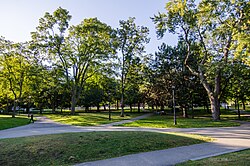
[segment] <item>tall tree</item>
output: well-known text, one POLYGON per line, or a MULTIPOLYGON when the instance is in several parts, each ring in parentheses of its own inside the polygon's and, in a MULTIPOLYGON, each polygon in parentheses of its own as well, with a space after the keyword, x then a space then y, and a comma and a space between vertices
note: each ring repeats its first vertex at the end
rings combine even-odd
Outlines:
POLYGON ((117 36, 119 44, 119 49, 121 53, 121 107, 122 105, 121 115, 123 118, 124 114, 124 93, 127 76, 128 73, 132 64, 135 63, 137 58, 140 58, 144 52, 145 44, 149 42, 148 33, 149 35, 149 30, 147 27, 141 26, 136 26, 135 22, 135 18, 129 18, 128 20, 124 21, 125 20, 120 21, 120 28, 117 29, 117 36))
POLYGON ((0 45, 1 50, 0 57, 0 64, 1 68, 0 72, 0 76, 4 78, 6 82, 5 86, 11 91, 13 97, 14 105, 12 117, 15 117, 15 114, 17 105, 22 99, 24 92, 28 90, 27 85, 28 85, 28 81, 30 74, 31 65, 29 61, 28 60, 29 51, 27 49, 27 45, 20 43, 14 43, 3 38, 1 38, 0 45))
POLYGON ((72 103, 71 110, 74 114, 74 108, 76 103, 79 98, 84 82, 90 77, 94 75, 97 71, 104 70, 109 61, 114 57, 116 49, 114 45, 115 33, 113 29, 109 26, 107 24, 103 23, 96 18, 89 18, 91 19, 86 19, 79 24, 80 25, 70 27, 69 33, 69 37, 67 39, 67 46, 69 47, 70 53, 68 57, 68 62, 73 72, 72 75, 72 103))
POLYGON ((58 9, 51 14, 47 12, 45 13, 44 17, 39 19, 39 24, 37 27, 35 32, 31 32, 32 41, 31 43, 32 49, 37 56, 44 61, 46 61, 48 65, 52 66, 56 66, 62 70, 63 70, 68 86, 70 82, 70 66, 68 62, 68 57, 69 51, 66 46, 65 40, 66 36, 65 34, 67 31, 69 26, 69 22, 71 18, 68 11, 67 10, 60 7, 58 9))
POLYGON ((243 0, 235 1, 229 1, 225 0, 219 1, 202 0, 197 7, 194 0, 172 0, 166 4, 167 13, 161 13, 152 18, 156 25, 158 37, 162 37, 167 30, 172 33, 179 33, 186 43, 187 51, 185 59, 185 64, 192 74, 198 77, 206 90, 210 101, 212 116, 214 120, 220 120, 220 115, 219 111, 220 107, 219 99, 221 94, 221 79, 226 65, 233 59, 236 52, 241 55, 249 53, 249 45, 246 45, 245 40, 238 40, 238 36, 246 36, 249 32, 249 7, 249 3, 243 0), (198 56, 197 67, 190 65, 190 58, 193 56, 198 56), (238 50, 234 48, 243 48, 238 50))
POLYGON ((71 89, 71 113, 74 114, 75 112, 75 107, 81 93, 81 90, 85 81, 90 77, 98 70, 102 67, 105 62, 114 54, 115 48, 112 44, 114 36, 114 32, 112 28, 104 23, 95 18, 85 19, 78 25, 68 28, 71 17, 66 9, 58 8, 53 14, 45 13, 45 16, 39 20, 39 26, 37 27, 37 31, 32 33, 32 38, 37 47, 41 47, 40 48, 42 54, 47 54, 50 60, 53 64, 51 65, 61 68, 64 72, 68 85, 71 89), (65 34, 67 30, 70 30, 67 37, 65 34))

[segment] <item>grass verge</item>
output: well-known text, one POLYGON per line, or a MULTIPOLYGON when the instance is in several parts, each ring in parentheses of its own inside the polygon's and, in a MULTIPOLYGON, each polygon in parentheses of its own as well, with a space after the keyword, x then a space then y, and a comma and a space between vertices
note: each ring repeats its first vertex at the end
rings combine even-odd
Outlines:
POLYGON ((142 132, 130 131, 128 132, 99 132, 77 133, 73 133, 50 135, 28 137, 7 139, 0 140, 0 145, 1 149, 0 154, 0 165, 14 165, 18 162, 18 165, 67 165, 90 161, 104 159, 126 155, 136 153, 170 148, 206 142, 207 141, 211 141, 211 138, 201 136, 184 134, 170 133, 142 132))
POLYGON ((6 129, 20 126, 25 125, 29 122, 29 121, 26 116, 16 116, 16 118, 12 118, 12 116, 10 115, 0 115, 0 130, 2 130, 6 129))
POLYGON ((143 119, 139 120, 129 123, 119 125, 119 126, 134 127, 143 127, 162 128, 194 128, 213 127, 226 127, 237 126, 241 125, 237 122, 230 121, 224 120, 218 121, 214 121, 210 118, 193 118, 195 119, 187 118, 177 117, 177 125, 174 125, 173 121, 173 117, 168 116, 164 115, 164 116, 157 115, 153 115, 153 116, 143 119))
POLYGON ((205 159, 194 161, 190 161, 179 164, 176 165, 180 166, 204 166, 204 165, 208 166, 212 165, 221 166, 249 166, 250 160, 250 149, 249 149, 241 151, 232 153, 231 153, 218 156, 205 159))
POLYGON ((67 124, 81 126, 94 126, 111 123, 123 120, 127 120, 144 114, 140 113, 126 113, 124 117, 120 117, 120 113, 118 112, 112 113, 111 120, 110 122, 108 118, 109 114, 105 112, 106 113, 80 113, 76 115, 70 115, 66 114, 66 115, 55 114, 51 114, 43 115, 57 122, 64 123, 62 124, 67 124))

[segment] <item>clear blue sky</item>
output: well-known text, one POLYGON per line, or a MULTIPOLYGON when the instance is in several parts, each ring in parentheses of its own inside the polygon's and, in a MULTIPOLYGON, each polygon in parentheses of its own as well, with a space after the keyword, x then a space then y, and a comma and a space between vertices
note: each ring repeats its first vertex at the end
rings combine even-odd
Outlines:
POLYGON ((163 12, 166 10, 164 8, 167 0, 0 0, 0 36, 4 36, 6 39, 11 40, 17 42, 21 42, 25 41, 30 40, 30 32, 35 31, 35 27, 39 24, 38 23, 39 18, 43 17, 45 12, 49 12, 51 13, 55 10, 60 6, 68 10, 72 16, 71 25, 75 25, 81 22, 85 18, 96 17, 103 22, 115 28, 119 26, 119 20, 125 20, 129 17, 136 17, 136 24, 146 26, 150 29, 150 35, 151 41, 146 47, 147 53, 154 53, 161 44, 163 42, 164 42, 170 45, 175 45, 177 41, 177 37, 172 35, 168 34, 161 40, 157 40, 153 21, 149 18, 152 17, 159 12, 163 12))

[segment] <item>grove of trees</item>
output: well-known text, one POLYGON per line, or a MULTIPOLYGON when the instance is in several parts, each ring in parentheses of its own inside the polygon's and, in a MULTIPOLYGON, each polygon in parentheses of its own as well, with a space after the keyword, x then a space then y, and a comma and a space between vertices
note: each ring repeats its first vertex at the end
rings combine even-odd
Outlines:
POLYGON ((121 20, 118 28, 114 28, 102 22, 96 18, 86 18, 80 24, 70 26, 71 16, 67 10, 60 7, 52 13, 45 13, 44 17, 40 18, 35 32, 31 32, 32 40, 22 43, 14 43, 1 36, 0 41, 0 109, 6 113, 11 112, 14 118, 17 108, 25 107, 28 114, 30 106, 38 109, 51 108, 53 113, 57 109, 70 108, 71 114, 75 114, 75 106, 82 106, 87 111, 94 105, 99 112, 102 105, 106 111, 106 105, 114 104, 118 110, 121 106, 121 116, 124 116, 124 106, 129 105, 132 112, 132 106, 138 106, 138 112, 146 104, 151 107, 163 110, 167 106, 171 107, 172 99, 172 88, 174 84, 176 91, 176 103, 182 111, 184 118, 188 116, 187 111, 195 105, 210 107, 213 120, 220 120, 220 102, 234 101, 237 105, 240 101, 244 107, 250 98, 250 23, 249 2, 244 0, 232 1, 225 0, 219 1, 202 0, 199 4, 193 0, 171 0, 165 5, 166 12, 155 15, 152 19, 156 26, 157 37, 162 38, 167 31, 179 35, 179 40, 177 46, 169 46, 164 43, 155 50, 155 54, 146 54, 145 49, 146 44, 150 42, 148 28, 144 26, 139 26, 135 24, 136 19, 121 20))

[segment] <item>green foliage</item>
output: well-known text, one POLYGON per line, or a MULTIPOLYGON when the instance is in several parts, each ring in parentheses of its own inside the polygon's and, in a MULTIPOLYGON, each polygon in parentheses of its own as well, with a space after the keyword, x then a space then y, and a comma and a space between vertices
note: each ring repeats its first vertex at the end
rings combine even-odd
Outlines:
POLYGON ((222 1, 214 1, 204 0, 200 1, 198 5, 192 0, 183 1, 181 0, 172 0, 167 3, 166 7, 167 13, 165 14, 160 14, 152 19, 156 25, 158 36, 162 37, 167 30, 173 33, 180 33, 180 38, 185 41, 187 52, 185 56, 185 64, 186 66, 192 74, 198 77, 206 90, 211 103, 211 109, 214 120, 219 120, 219 101, 221 94, 221 80, 223 79, 223 75, 228 62, 232 62, 240 57, 240 61, 244 61, 249 60, 249 46, 242 40, 238 40, 237 36, 243 36, 249 34, 249 26, 246 28, 249 23, 249 9, 249 3, 243 0, 237 1, 230 1, 226 0, 222 1), (193 58, 198 60, 195 66, 189 60, 193 58), (196 56, 199 58, 194 58, 196 56))
POLYGON ((71 89, 71 106, 73 115, 75 111, 75 106, 79 99, 85 81, 89 78, 99 70, 103 69, 108 60, 114 57, 115 49, 115 45, 113 45, 115 31, 111 27, 100 21, 96 18, 85 19, 78 25, 72 26, 68 29, 69 23, 71 17, 66 9, 58 8, 53 14, 45 13, 44 17, 40 19, 39 24, 37 31, 32 33, 33 44, 34 43, 36 47, 39 47, 40 52, 46 54, 48 58, 52 63, 52 65, 58 68, 63 71, 65 77, 68 85, 71 89), (66 36, 67 29, 68 31, 68 36, 66 36))
POLYGON ((125 87, 127 82, 127 78, 130 72, 131 72, 131 68, 136 67, 141 60, 144 52, 145 46, 143 45, 149 43, 148 33, 149 35, 149 30, 147 27, 141 26, 136 26, 135 22, 135 18, 130 18, 126 21, 120 21, 120 27, 117 31, 117 38, 119 47, 118 47, 121 53, 121 83, 121 92, 122 96, 121 99, 121 103, 122 107, 121 116, 124 116, 124 108, 123 110, 124 104, 124 95, 125 87))
POLYGON ((1 50, 0 55, 0 77, 1 83, 0 81, 0 86, 2 90, 1 93, 3 97, 2 99, 7 106, 10 105, 14 106, 13 111, 13 117, 15 116, 15 112, 17 105, 21 105, 26 102, 29 95, 32 94, 30 87, 33 85, 32 81, 33 77, 37 75, 35 73, 37 64, 32 58, 32 54, 28 47, 30 45, 27 43, 14 43, 3 38, 1 38, 0 43, 1 50), (8 103, 11 102, 11 104, 8 103))
POLYGON ((120 132, 96 132, 74 133, 50 135, 8 139, 0 140, 1 151, 0 152, 0 165, 14 165, 17 163, 21 165, 43 165, 70 165, 84 162, 104 159, 122 156, 141 152, 145 152, 183 146, 211 141, 210 138, 200 136, 183 134, 168 133, 140 132, 131 131, 127 132, 124 131, 120 132))
POLYGON ((250 95, 249 97, 250 91, 250 67, 242 63, 238 62, 234 62, 233 64, 234 68, 233 66, 230 71, 231 73, 231 78, 228 82, 229 86, 227 87, 226 88, 226 98, 230 100, 238 100, 242 101, 244 103, 248 100, 250 99, 250 95))

